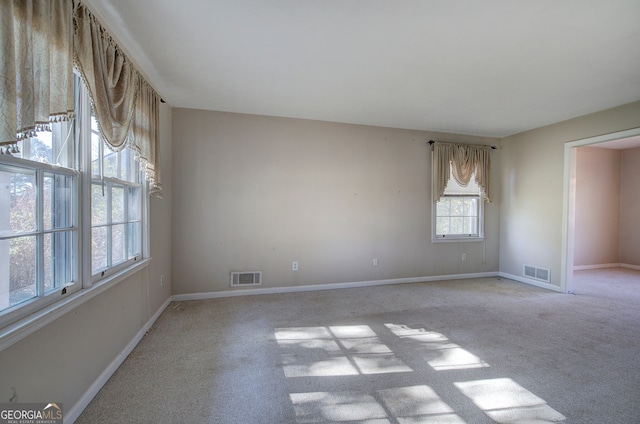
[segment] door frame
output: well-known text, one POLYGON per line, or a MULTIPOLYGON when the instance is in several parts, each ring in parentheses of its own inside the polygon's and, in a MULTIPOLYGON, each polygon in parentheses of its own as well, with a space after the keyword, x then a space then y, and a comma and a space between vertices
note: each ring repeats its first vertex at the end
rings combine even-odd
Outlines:
POLYGON ((640 136, 640 128, 631 129, 588 138, 565 143, 564 148, 564 172, 563 195, 562 251, 561 270, 561 291, 565 293, 573 293, 574 244, 575 236, 575 205, 576 183, 576 149, 580 147, 592 145, 605 142, 640 136))

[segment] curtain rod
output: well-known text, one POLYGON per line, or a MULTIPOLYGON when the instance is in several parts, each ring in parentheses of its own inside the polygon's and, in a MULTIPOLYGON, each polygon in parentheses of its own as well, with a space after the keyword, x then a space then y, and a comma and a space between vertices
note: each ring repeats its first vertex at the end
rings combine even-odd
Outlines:
MULTIPOLYGON (((496 150, 497 148, 496 146, 492 145, 479 145, 482 146, 487 146, 492 148, 490 149, 496 150)), ((428 143, 429 145, 433 145, 435 142, 434 140, 430 140, 428 143)), ((465 143, 455 143, 458 144, 467 144, 465 143)))

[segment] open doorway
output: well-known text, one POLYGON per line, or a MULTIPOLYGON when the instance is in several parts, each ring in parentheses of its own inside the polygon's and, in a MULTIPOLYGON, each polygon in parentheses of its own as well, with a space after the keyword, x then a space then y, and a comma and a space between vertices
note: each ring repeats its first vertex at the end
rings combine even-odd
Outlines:
POLYGON ((575 292, 580 279, 574 279, 574 271, 623 267, 640 269, 640 237, 634 221, 639 212, 640 204, 637 193, 637 185, 632 182, 640 180, 640 128, 581 140, 565 144, 565 168, 563 240, 563 267, 562 290, 569 293, 575 292))

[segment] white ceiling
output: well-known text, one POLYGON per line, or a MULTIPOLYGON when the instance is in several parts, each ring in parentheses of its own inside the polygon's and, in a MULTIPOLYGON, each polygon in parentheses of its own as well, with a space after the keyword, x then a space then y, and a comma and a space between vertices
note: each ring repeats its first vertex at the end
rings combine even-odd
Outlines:
POLYGON ((597 111, 640 100, 640 0, 385 0, 84 0, 170 106, 234 112, 501 137, 597 111))

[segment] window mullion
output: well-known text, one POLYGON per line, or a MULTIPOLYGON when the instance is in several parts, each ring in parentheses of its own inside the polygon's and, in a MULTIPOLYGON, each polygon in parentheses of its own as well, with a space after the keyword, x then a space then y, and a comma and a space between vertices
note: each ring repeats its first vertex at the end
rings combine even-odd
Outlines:
POLYGON ((130 192, 131 188, 127 184, 123 188, 123 197, 124 195, 123 204, 124 214, 123 218, 124 224, 124 250, 125 260, 128 260, 129 258, 130 247, 131 241, 129 237, 129 204, 130 192))
POLYGON ((121 151, 117 153, 116 158, 116 175, 118 179, 123 179, 122 176, 121 170, 122 170, 122 156, 123 151, 121 151))
POLYGON ((44 171, 41 169, 36 169, 36 185, 37 189, 36 194, 36 229, 37 233, 36 238, 36 296, 40 297, 44 296, 44 232, 44 171))
POLYGON ((100 136, 100 142, 98 143, 99 149, 98 158, 99 156, 99 161, 98 165, 100 178, 101 178, 103 194, 104 196, 104 142, 100 136))
POLYGON ((80 205, 81 209, 78 215, 80 219, 80 253, 80 266, 82 282, 82 286, 86 288, 90 287, 92 283, 92 223, 91 219, 92 197, 92 180, 91 176, 92 170, 92 140, 91 117, 91 108, 88 95, 87 90, 84 84, 80 84, 80 89, 79 102, 80 108, 78 120, 79 127, 77 144, 81 153, 81 162, 80 205))
MULTIPOLYGON (((107 261, 107 266, 108 268, 112 266, 112 209, 112 184, 109 180, 107 183, 106 181, 107 211, 107 232, 106 245, 107 253, 106 251, 107 261)), ((103 185, 104 188, 104 182, 103 185)))

